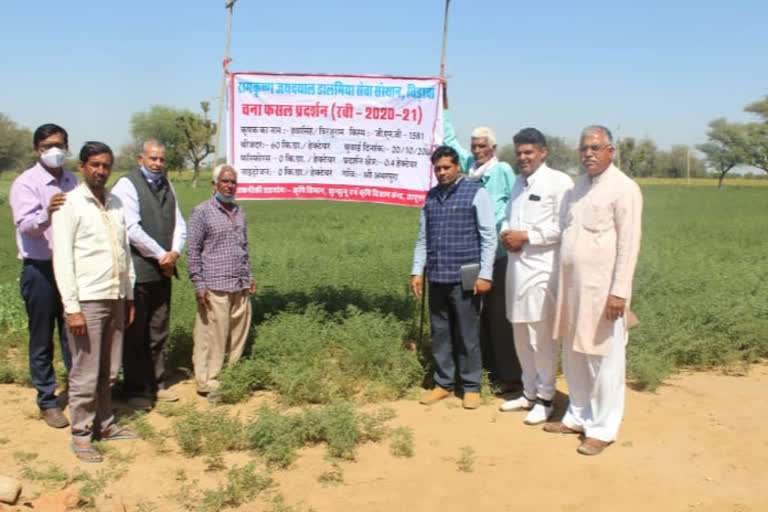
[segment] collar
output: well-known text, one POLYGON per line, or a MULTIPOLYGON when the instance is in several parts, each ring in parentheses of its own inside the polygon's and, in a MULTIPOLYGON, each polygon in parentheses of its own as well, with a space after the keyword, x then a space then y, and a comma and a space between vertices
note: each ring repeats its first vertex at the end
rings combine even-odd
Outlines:
POLYGON ((589 176, 590 181, 592 185, 596 185, 600 183, 606 179, 605 176, 611 174, 613 170, 617 169, 612 162, 603 172, 595 176, 589 176))
POLYGON ((144 167, 143 166, 138 168, 146 180, 151 181, 156 181, 161 179, 165 177, 165 173, 164 172, 160 173, 154 173, 148 170, 145 171, 144 167))
POLYGON ((66 169, 62 168, 62 174, 60 180, 57 182, 56 178, 43 167, 41 163, 38 160, 32 168, 33 172, 35 172, 38 178, 46 184, 59 183, 68 183, 71 178, 69 177, 70 173, 66 169))
POLYGON ((81 189, 85 199, 93 202, 102 208, 107 209, 111 206, 112 196, 110 192, 105 188, 104 195, 105 193, 105 202, 102 204, 100 200, 96 197, 86 183, 83 182, 79 184, 79 188, 81 189))
POLYGON ((445 188, 438 184, 437 187, 439 193, 443 195, 447 195, 448 194, 456 188, 460 182, 464 179, 464 175, 460 174, 459 175, 456 181, 452 183, 449 187, 445 188))
POLYGON ((541 176, 546 173, 548 168, 544 161, 531 175, 527 176, 520 174, 526 187, 531 187, 539 178, 541 176))

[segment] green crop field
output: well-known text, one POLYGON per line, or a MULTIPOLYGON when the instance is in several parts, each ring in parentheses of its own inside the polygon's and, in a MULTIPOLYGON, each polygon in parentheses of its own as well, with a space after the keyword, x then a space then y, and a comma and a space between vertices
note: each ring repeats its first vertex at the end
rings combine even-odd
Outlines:
MULTIPOLYGON (((247 359, 224 376, 225 398, 235 401, 257 388, 276 389, 289 403, 328 402, 334 397, 396 398, 423 381, 428 360, 401 349, 403 342, 418 337, 419 307, 407 289, 419 209, 354 203, 307 201, 243 202, 247 215, 252 262, 260 291, 254 299, 254 327, 247 359)), ((642 184, 645 202, 642 249, 635 279, 633 307, 641 322, 631 333, 628 354, 629 375, 637 385, 654 387, 679 366, 736 368, 768 354, 768 187, 729 185, 722 189, 671 184, 642 184)), ((4 175, 0 185, 0 326, 0 381, 25 381, 25 315, 18 289, 19 267, 7 194, 11 177, 4 175)), ((180 376, 191 369, 191 336, 195 311, 194 292, 182 260, 178 281, 174 279, 171 344, 168 357, 180 376)), ((193 189, 184 181, 175 182, 184 217, 210 193, 207 187, 193 189)))

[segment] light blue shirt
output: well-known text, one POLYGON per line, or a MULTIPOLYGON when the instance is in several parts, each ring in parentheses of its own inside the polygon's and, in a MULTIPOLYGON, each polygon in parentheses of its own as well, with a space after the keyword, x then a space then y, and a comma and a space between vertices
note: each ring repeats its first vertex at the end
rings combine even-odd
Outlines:
MULTIPOLYGON (((502 224, 506 218, 506 208, 511 196, 511 192, 516 178, 509 164, 500 161, 486 172, 481 179, 483 185, 489 193, 493 203, 496 232, 500 232, 502 224)), ((464 173, 468 173, 476 164, 474 156, 458 142, 451 122, 449 110, 443 110, 444 118, 444 137, 443 144, 453 148, 459 155, 461 167, 464 173)), ((502 244, 498 244, 497 258, 507 256, 506 251, 502 244)))
MULTIPOLYGON (((477 277, 492 282, 493 266, 494 258, 497 246, 497 236, 493 203, 489 194, 485 188, 481 188, 475 195, 472 204, 475 210, 477 224, 480 241, 480 269, 477 277)), ((425 266, 427 254, 426 225, 426 216, 422 207, 419 220, 419 230, 415 246, 413 263, 411 275, 422 275, 425 266)), ((456 185, 464 177, 460 177, 451 187, 456 185)))

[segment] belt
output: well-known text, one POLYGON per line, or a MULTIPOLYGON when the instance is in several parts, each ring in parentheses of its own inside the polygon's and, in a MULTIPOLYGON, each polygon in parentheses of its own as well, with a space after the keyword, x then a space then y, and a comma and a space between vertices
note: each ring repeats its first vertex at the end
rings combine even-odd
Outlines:
POLYGON ((43 260, 27 258, 23 258, 23 265, 41 266, 52 267, 52 261, 50 260, 43 260))

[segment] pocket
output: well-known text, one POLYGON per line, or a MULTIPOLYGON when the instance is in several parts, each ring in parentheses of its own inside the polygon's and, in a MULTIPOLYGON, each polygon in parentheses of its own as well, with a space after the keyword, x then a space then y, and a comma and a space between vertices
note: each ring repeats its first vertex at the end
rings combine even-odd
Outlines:
POLYGON ((542 197, 540 201, 533 201, 527 200, 527 201, 523 215, 523 222, 532 226, 536 226, 546 219, 546 213, 550 210, 549 197, 542 197))

